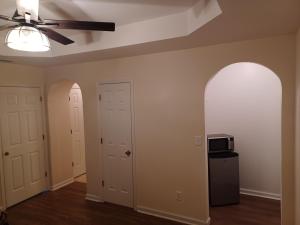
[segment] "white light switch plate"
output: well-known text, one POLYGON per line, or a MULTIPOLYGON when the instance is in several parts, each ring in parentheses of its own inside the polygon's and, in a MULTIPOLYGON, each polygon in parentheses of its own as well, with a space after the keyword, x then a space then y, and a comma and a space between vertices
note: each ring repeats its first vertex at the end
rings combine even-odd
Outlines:
POLYGON ((194 138, 194 142, 196 146, 201 146, 202 142, 201 136, 195 136, 194 138))

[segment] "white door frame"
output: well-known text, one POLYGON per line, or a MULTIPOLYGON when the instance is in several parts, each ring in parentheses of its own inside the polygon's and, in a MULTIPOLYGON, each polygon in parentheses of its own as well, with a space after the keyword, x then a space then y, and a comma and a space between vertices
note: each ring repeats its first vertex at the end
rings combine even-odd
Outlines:
MULTIPOLYGON (((132 195, 133 197, 133 206, 134 210, 137 210, 137 200, 136 196, 137 196, 136 192, 137 188, 136 175, 136 157, 135 136, 135 124, 134 103, 134 84, 133 80, 114 80, 112 81, 108 81, 98 82, 97 85, 97 108, 98 136, 98 143, 100 152, 99 156, 99 160, 102 164, 101 166, 101 170, 99 176, 99 180, 101 181, 104 175, 103 173, 104 165, 104 152, 102 148, 101 139, 103 133, 101 125, 101 113, 100 109, 101 103, 99 100, 99 98, 101 91, 101 85, 110 84, 117 84, 126 83, 130 84, 131 104, 131 121, 132 151, 132 157, 133 155, 132 161, 133 175, 132 173, 133 185, 132 195)), ((101 184, 101 190, 102 196, 99 196, 101 201, 104 202, 104 189, 101 184)))
MULTIPOLYGON (((9 85, 11 86, 0 85, 0 88, 39 88, 40 92, 40 96, 42 97, 42 116, 41 114, 42 120, 42 128, 45 139, 44 142, 44 155, 45 169, 48 176, 45 178, 46 184, 46 190, 49 190, 50 181, 50 177, 49 170, 50 172, 49 166, 49 162, 48 141, 48 135, 46 127, 47 127, 45 117, 46 119, 46 116, 45 111, 46 113, 45 103, 44 90, 42 86, 21 85, 9 85)), ((0 131, 0 173, 1 191, 1 195, 3 203, 0 206, 0 210, 4 210, 7 208, 6 195, 5 180, 3 156, 2 151, 2 135, 0 131)))

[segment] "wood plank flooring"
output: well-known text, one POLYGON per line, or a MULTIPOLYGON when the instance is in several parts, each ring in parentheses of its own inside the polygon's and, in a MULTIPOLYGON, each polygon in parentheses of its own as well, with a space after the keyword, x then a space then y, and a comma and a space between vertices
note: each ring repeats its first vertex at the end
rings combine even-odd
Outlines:
POLYGON ((85 184, 76 182, 55 192, 50 192, 39 195, 20 204, 11 208, 8 210, 9 224, 12 225, 179 225, 177 223, 154 217, 138 213, 128 208, 105 203, 106 204, 91 202, 85 200, 85 184))
MULTIPOLYGON (((179 225, 179 223, 174 222, 138 213, 128 208, 105 203, 105 204, 92 202, 84 200, 85 194, 85 184, 76 182, 58 191, 44 193, 8 209, 9 221, 9 225, 179 225)), ((280 207, 279 202, 250 197, 242 197, 240 205, 225 207, 211 209, 212 225, 280 225, 280 207)))
POLYGON ((210 209, 210 214, 212 221, 212 225, 281 225, 281 210, 280 201, 273 200, 255 197, 243 195, 241 195, 240 204, 236 205, 229 206, 223 207, 215 207, 210 209))

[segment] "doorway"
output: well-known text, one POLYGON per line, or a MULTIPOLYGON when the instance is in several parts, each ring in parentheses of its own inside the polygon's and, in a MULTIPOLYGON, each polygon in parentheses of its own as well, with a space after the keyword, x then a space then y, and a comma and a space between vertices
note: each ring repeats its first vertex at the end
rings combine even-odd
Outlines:
POLYGON ((132 89, 130 82, 122 82, 120 83, 107 83, 99 85, 99 98, 100 102, 99 106, 100 120, 100 124, 102 136, 101 138, 103 165, 103 179, 102 183, 104 192, 104 201, 133 208, 133 155, 132 132, 132 89))
POLYGON ((3 173, 1 174, 4 178, 4 183, 6 206, 9 207, 21 202, 46 190, 46 174, 44 137, 42 100, 40 88, 10 87, 0 87, 0 106, 2 151, 3 173))
POLYGON ((78 181, 82 181, 86 180, 85 175, 86 175, 85 142, 84 129, 83 106, 82 94, 79 85, 75 83, 72 87, 69 94, 70 115, 70 119, 72 140, 72 154, 73 160, 72 164, 73 168, 73 177, 78 181))
MULTIPOLYGON (((229 211, 235 207, 236 211, 242 207, 245 209, 249 207, 253 209, 245 213, 244 219, 259 218, 252 224, 262 224, 267 222, 263 219, 271 216, 266 213, 268 213, 268 209, 262 206, 270 208, 274 214, 272 214, 274 224, 280 224, 281 220, 281 174, 282 136, 281 132, 282 94, 282 89, 281 82, 275 73, 269 69, 261 65, 253 63, 237 63, 228 66, 221 70, 211 79, 207 85, 205 93, 205 123, 206 135, 223 133, 234 136, 234 151, 239 154, 239 172, 240 190, 241 196, 239 205, 216 208, 211 208, 212 221, 217 220, 219 214, 222 214, 222 210, 229 211)), ((225 219, 228 218, 228 222, 233 220, 231 215, 224 213, 225 219)))
POLYGON ((51 178, 52 183, 51 190, 57 190, 73 182, 87 183, 86 172, 86 152, 85 143, 83 99, 81 89, 77 83, 68 80, 64 80, 54 84, 49 88, 48 97, 48 107, 50 150, 51 178))

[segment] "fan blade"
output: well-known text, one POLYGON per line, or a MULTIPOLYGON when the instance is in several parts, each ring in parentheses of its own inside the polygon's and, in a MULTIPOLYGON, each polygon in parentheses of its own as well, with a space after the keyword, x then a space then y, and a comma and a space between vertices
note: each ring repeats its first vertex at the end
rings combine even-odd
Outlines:
POLYGON ((43 20, 43 23, 39 23, 38 26, 39 27, 52 27, 58 29, 68 29, 83 30, 102 31, 115 31, 115 23, 109 22, 98 22, 82 21, 62 20, 49 20, 45 19, 47 20, 43 20))
POLYGON ((16 0, 18 14, 24 17, 26 13, 30 14, 31 18, 31 20, 38 21, 39 5, 39 0, 16 0))
POLYGON ((8 17, 9 16, 0 15, 0 19, 9 21, 13 21, 12 18, 8 17))
POLYGON ((74 43, 74 41, 64 36, 57 32, 47 28, 40 28, 41 31, 49 38, 59 43, 64 45, 68 45, 74 43))
MULTIPOLYGON (((58 17, 59 18, 66 20, 76 20, 89 21, 93 21, 91 17, 74 2, 71 0, 42 0, 41 3, 40 7, 55 13, 58 17)), ((83 34, 85 38, 85 40, 87 44, 93 42, 94 42, 95 37, 100 34, 96 34, 92 31, 83 31, 84 32, 83 34)))
POLYGON ((4 26, 0 26, 0 31, 3 31, 8 29, 12 29, 17 27, 20 25, 2 25, 4 26))

